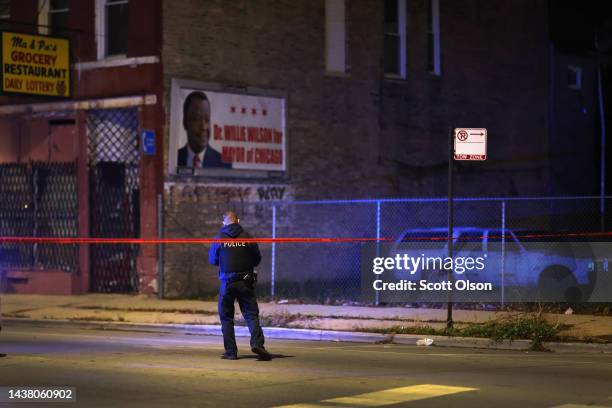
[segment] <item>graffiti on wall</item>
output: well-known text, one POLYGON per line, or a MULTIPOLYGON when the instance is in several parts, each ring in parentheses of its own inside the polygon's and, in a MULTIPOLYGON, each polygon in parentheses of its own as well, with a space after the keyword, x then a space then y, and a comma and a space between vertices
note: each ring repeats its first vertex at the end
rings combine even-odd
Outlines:
POLYGON ((250 184, 239 184, 229 183, 225 184, 217 183, 204 184, 184 183, 166 183, 166 191, 171 202, 182 201, 195 201, 205 203, 216 203, 239 202, 258 203, 276 201, 290 201, 293 197, 292 191, 288 185, 250 184))
POLYGON ((286 186, 271 186, 263 187, 257 187, 257 191, 260 201, 283 201, 287 188, 286 186))

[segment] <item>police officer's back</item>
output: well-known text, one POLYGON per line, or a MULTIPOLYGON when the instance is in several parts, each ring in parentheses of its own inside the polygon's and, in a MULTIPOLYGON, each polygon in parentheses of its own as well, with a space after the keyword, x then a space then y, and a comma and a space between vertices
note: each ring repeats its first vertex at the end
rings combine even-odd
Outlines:
POLYGON ((219 278, 221 282, 218 307, 224 340, 225 353, 221 357, 232 360, 237 358, 237 348, 234 330, 234 300, 238 301, 242 314, 249 328, 251 335, 250 348, 263 359, 269 359, 270 356, 264 347, 264 337, 259 320, 259 311, 255 294, 255 277, 254 268, 261 262, 261 255, 257 243, 239 240, 252 238, 241 226, 235 212, 229 211, 224 214, 223 225, 217 238, 229 240, 227 242, 213 243, 209 252, 209 264, 219 265, 219 278))

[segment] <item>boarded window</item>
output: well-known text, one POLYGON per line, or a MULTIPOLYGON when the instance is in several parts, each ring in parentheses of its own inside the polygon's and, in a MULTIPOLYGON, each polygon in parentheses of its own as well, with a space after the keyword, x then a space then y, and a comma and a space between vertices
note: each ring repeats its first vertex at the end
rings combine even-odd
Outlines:
POLYGON ((326 70, 330 72, 346 72, 346 35, 345 12, 345 0, 326 0, 326 70))

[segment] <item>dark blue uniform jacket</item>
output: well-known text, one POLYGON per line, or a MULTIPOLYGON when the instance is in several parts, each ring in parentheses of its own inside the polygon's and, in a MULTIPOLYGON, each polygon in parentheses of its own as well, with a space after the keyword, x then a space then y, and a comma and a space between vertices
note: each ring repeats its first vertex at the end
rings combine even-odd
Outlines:
POLYGON ((247 242, 241 242, 239 238, 252 238, 238 223, 233 223, 221 228, 220 233, 216 238, 236 240, 229 243, 213 243, 209 251, 209 264, 219 266, 219 279, 223 281, 236 280, 240 280, 245 275, 253 271, 254 267, 258 266, 261 260, 261 255, 257 243, 247 242))

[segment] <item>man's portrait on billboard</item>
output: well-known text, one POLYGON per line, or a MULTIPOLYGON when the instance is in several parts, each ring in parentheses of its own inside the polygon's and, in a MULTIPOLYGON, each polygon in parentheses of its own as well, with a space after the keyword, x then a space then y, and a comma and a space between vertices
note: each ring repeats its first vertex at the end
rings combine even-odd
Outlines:
POLYGON ((193 169, 197 169, 210 167, 223 168, 231 168, 231 164, 222 162, 221 153, 213 148, 209 143, 211 132, 211 104, 205 93, 198 91, 193 91, 188 94, 183 103, 182 115, 182 124, 187 136, 187 140, 184 146, 180 147, 177 151, 177 166, 193 169))

